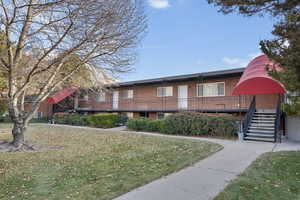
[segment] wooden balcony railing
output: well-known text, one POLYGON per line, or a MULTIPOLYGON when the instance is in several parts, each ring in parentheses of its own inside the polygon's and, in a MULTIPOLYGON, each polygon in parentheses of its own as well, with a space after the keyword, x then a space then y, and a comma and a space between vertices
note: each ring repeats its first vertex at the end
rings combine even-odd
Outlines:
MULTIPOLYGON (((217 110, 244 110, 248 109, 251 102, 252 98, 251 96, 225 96, 223 97, 204 97, 182 98, 167 97, 155 98, 149 98, 145 99, 141 98, 125 99, 120 99, 116 102, 111 101, 92 103, 88 103, 91 110, 95 110, 99 111, 103 110, 126 111, 166 111, 189 110, 217 110)), ((81 107, 79 104, 79 108, 81 107)))

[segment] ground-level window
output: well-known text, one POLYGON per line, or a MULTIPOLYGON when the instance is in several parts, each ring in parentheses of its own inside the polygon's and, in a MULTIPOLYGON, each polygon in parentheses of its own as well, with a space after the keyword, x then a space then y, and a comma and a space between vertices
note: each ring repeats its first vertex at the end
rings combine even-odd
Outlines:
POLYGON ((133 118, 134 117, 133 112, 127 112, 123 114, 128 118, 133 118))
POLYGON ((158 97, 162 97, 173 96, 173 87, 171 86, 167 86, 169 87, 158 87, 157 90, 157 95, 158 97))
POLYGON ((210 83, 198 84, 197 87, 197 96, 200 97, 207 97, 220 96, 224 96, 225 94, 225 83, 223 82, 219 82, 215 83, 210 83))
POLYGON ((79 95, 79 101, 88 101, 89 99, 89 98, 88 94, 83 94, 83 93, 79 95))
POLYGON ((33 117, 33 118, 37 119, 38 118, 42 118, 43 116, 43 112, 36 112, 33 117))
POLYGON ((172 114, 173 113, 157 113, 157 119, 163 119, 172 114))
POLYGON ((97 94, 96 99, 97 102, 105 102, 105 92, 101 92, 97 94))
POLYGON ((133 90, 125 90, 121 92, 122 99, 123 98, 125 99, 129 99, 133 98, 133 90))

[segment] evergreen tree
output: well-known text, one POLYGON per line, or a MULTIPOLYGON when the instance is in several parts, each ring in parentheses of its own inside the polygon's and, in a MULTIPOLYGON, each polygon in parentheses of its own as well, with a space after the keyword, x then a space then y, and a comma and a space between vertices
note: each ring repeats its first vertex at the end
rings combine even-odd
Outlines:
MULTIPOLYGON (((300 0, 206 0, 210 3, 218 7, 220 12, 226 14, 236 12, 248 17, 256 15, 262 16, 265 15, 270 15, 277 21, 274 25, 272 33, 275 37, 273 40, 265 40, 260 42, 262 52, 268 56, 272 60, 284 68, 284 70, 279 72, 275 71, 270 71, 270 75, 281 82, 289 92, 300 94, 300 0)), ((289 106, 290 113, 296 114, 300 114, 300 97, 290 97, 293 105, 289 106)))

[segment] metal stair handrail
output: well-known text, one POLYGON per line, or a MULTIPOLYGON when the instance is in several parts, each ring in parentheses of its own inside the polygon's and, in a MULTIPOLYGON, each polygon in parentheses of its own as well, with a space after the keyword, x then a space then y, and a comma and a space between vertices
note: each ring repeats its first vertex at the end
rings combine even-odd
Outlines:
POLYGON ((280 130, 281 125, 280 121, 281 122, 282 111, 281 108, 281 99, 279 96, 276 110, 275 126, 275 142, 277 142, 281 143, 282 138, 280 130))
POLYGON ((252 101, 250 105, 244 121, 243 122, 243 136, 245 139, 245 135, 246 135, 250 125, 251 121, 256 110, 256 96, 253 96, 253 97, 252 101))

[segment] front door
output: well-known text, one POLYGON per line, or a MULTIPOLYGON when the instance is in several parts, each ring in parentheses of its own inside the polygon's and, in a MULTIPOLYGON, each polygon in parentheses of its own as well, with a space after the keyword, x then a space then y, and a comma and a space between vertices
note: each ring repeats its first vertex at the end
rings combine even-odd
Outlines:
POLYGON ((119 92, 118 91, 114 91, 113 94, 113 109, 118 109, 119 96, 119 92))
POLYGON ((188 86, 186 85, 180 85, 182 86, 178 86, 178 108, 180 109, 184 109, 188 108, 188 86))

